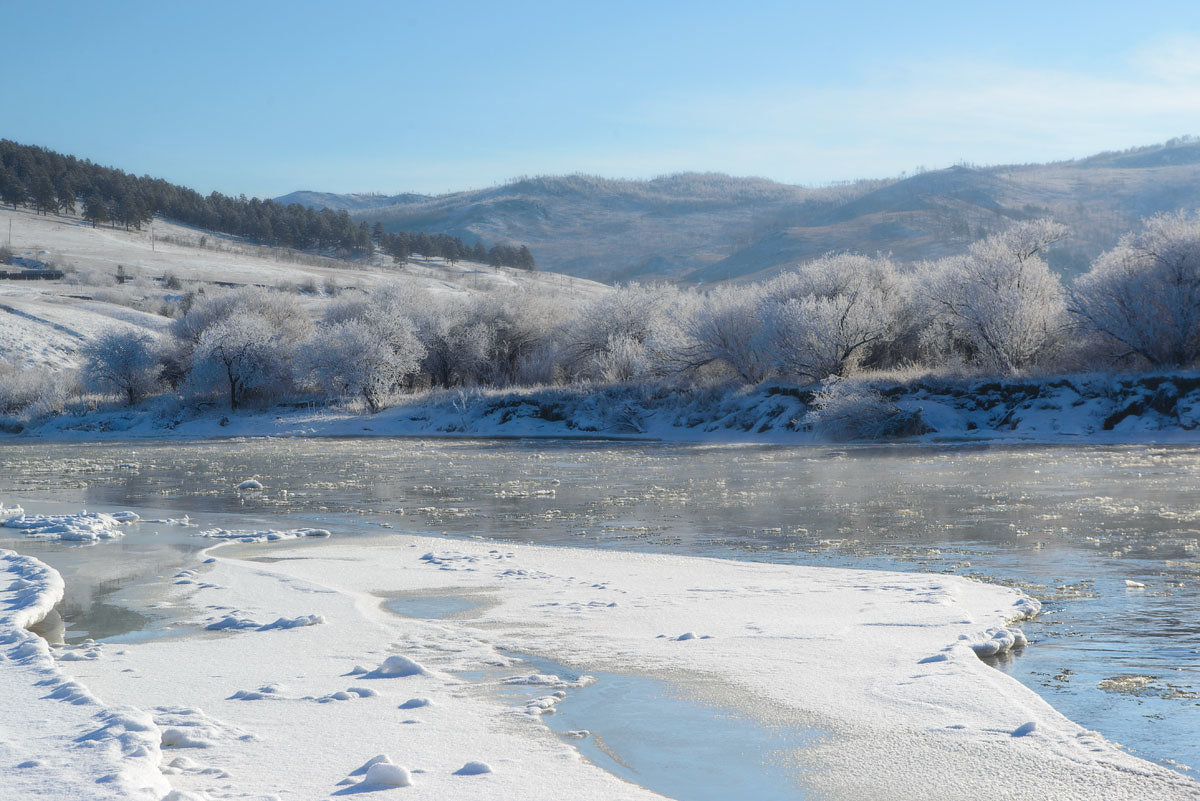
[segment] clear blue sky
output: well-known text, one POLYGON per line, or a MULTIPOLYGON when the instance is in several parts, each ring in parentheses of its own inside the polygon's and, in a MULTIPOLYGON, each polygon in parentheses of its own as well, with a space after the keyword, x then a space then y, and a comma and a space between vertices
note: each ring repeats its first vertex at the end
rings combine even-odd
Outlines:
POLYGON ((36 144, 209 191, 271 196, 302 188, 336 191, 437 192, 491 185, 516 176, 578 172, 637 178, 687 170, 718 171, 807 184, 892 175, 921 166, 1042 161, 1137 145, 1200 131, 1200 3, 1016 2, 620 2, 322 2, 253 0, 189 2, 72 2, 0 0, 3 69, 0 73, 0 137, 36 144))

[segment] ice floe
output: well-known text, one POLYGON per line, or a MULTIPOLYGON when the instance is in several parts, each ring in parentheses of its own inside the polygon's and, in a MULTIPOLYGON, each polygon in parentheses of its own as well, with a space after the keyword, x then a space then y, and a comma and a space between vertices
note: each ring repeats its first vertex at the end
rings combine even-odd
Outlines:
POLYGON ((218 529, 201 530, 197 535, 202 537, 234 541, 241 543, 276 542, 277 541, 310 537, 331 537, 330 530, 315 528, 301 528, 285 530, 262 530, 258 531, 218 529))
MULTIPOLYGON (((110 514, 82 512, 71 514, 29 515, 22 511, 0 519, 0 526, 24 531, 28 537, 79 542, 93 542, 123 537, 125 533, 121 527, 141 520, 137 514, 129 511, 110 514)), ((0 516, 13 510, 0 508, 0 516)))

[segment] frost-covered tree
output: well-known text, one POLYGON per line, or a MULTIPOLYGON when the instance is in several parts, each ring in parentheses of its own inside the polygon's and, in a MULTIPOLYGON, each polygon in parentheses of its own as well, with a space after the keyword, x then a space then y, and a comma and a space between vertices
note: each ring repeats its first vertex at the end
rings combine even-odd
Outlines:
POLYGON ((279 339, 294 343, 304 339, 312 332, 312 322, 309 314, 301 305, 294 294, 283 292, 273 292, 260 287, 243 287, 234 290, 196 297, 187 313, 172 323, 172 333, 180 339, 194 344, 198 342, 207 329, 229 318, 247 314, 257 315, 267 321, 275 331, 279 339))
MULTIPOLYGON (((232 320, 252 318, 262 324, 266 333, 264 341, 282 362, 275 372, 286 376, 289 372, 288 360, 295 347, 309 336, 313 327, 309 314, 291 293, 273 292, 257 287, 245 287, 230 291, 196 297, 185 314, 172 323, 171 331, 175 338, 166 358, 168 380, 175 386, 188 378, 197 361, 201 343, 210 331, 232 320)), ((207 364, 203 376, 207 382, 213 381, 212 364, 207 364)), ((193 381, 194 387, 205 383, 193 381)))
POLYGON ((414 322, 418 339, 427 352, 420 368, 433 385, 447 387, 475 382, 487 358, 492 339, 492 332, 487 324, 470 319, 466 305, 458 300, 436 301, 429 297, 427 303, 415 310, 414 322))
POLYGON ((411 325, 406 329, 396 328, 390 338, 381 338, 377 328, 363 321, 353 320, 320 328, 305 346, 300 360, 309 380, 332 397, 362 397, 371 413, 377 412, 388 395, 396 391, 402 382, 416 372, 425 351, 412 331, 411 325))
POLYGON ((674 330, 684 315, 679 307, 681 297, 678 289, 665 285, 631 283, 575 306, 571 321, 563 330, 561 352, 565 369, 570 377, 611 381, 661 374, 668 371, 667 362, 674 358, 674 330))
POLYGON ((1125 235, 1114 249, 1100 256, 1089 272, 1078 278, 1070 294, 1068 310, 1085 326, 1113 346, 1113 355, 1118 358, 1135 356, 1156 367, 1185 367, 1195 365, 1200 357, 1200 214, 1181 213, 1157 215, 1145 221, 1141 230, 1125 235))
POLYGON ((766 295, 765 287, 760 284, 716 287, 703 297, 685 323, 687 339, 683 346, 680 358, 681 363, 694 369, 713 363, 721 364, 746 383, 757 383, 766 378, 772 369, 771 354, 763 348, 761 336, 762 321, 760 317, 766 295))
POLYGON ((197 390, 203 391, 216 389, 227 393, 231 409, 236 410, 252 396, 266 396, 280 392, 290 384, 291 344, 281 337, 276 323, 257 313, 245 313, 223 319, 205 329, 194 349, 190 379, 197 390))
POLYGON ((476 382, 497 386, 504 386, 520 383, 525 376, 538 371, 536 361, 554 357, 552 338, 559 325, 565 321, 565 309, 562 303, 540 293, 520 289, 498 291, 479 296, 468 304, 467 317, 476 325, 485 325, 488 333, 487 352, 474 378, 476 382))
POLYGON ((761 326, 756 342, 759 350, 768 355, 773 369, 779 373, 821 380, 829 376, 846 374, 863 361, 874 347, 884 342, 894 330, 901 294, 900 285, 890 260, 851 254, 834 254, 809 263, 770 282, 765 288, 762 309, 758 316, 761 326))
POLYGON ((1059 344, 1064 323, 1065 307, 1063 287, 1043 257, 1045 249, 1066 235, 1065 227, 1047 219, 1018 223, 1007 230, 972 244, 966 255, 947 259, 932 265, 925 277, 923 291, 937 311, 939 325, 951 342, 963 343, 971 350, 973 358, 987 369, 1016 374, 1047 362, 1059 344))
POLYGON ((153 393, 159 384, 160 365, 160 346, 156 337, 148 332, 134 329, 110 329, 100 333, 86 343, 82 350, 84 362, 81 377, 85 389, 104 392, 114 392, 122 395, 129 405, 135 405, 153 393))

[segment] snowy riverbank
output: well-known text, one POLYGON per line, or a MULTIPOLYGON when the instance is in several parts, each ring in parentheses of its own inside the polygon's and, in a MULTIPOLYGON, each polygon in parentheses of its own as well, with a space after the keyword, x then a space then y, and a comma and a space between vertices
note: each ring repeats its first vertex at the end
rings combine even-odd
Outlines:
POLYGON ((317 798, 382 791, 384 780, 412 781, 405 798, 661 798, 582 759, 574 737, 553 733, 541 719, 588 682, 538 672, 513 654, 547 657, 580 673, 642 674, 667 682, 689 696, 767 723, 814 733, 803 747, 773 756, 795 771, 798 793, 833 798, 988 797, 1001 798, 1194 798, 1200 787, 1185 777, 1133 757, 1060 715, 1031 691, 982 662, 975 653, 1019 641, 1001 627, 1037 607, 1015 590, 949 576, 789 566, 401 535, 341 541, 334 538, 213 548, 163 587, 167 605, 194 624, 191 637, 61 649, 55 662, 42 642, 20 629, 52 604, 58 575, 33 560, 10 555, 1 679, 15 711, 7 718, 0 774, 14 799, 30 798, 59 781, 71 797, 163 798, 168 784, 187 798, 317 798), (446 614, 403 617, 384 607, 404 599, 429 605, 465 599, 446 614), (76 689, 83 702, 65 704, 36 683, 48 678, 76 689), (517 703, 500 700, 498 690, 520 680, 529 690, 517 703), (36 743, 16 733, 27 717, 43 728, 36 743), (398 768, 359 769, 382 753, 398 768), (22 663, 12 648, 25 648, 34 662, 22 663), (129 707, 103 707, 96 697, 129 707), (220 626, 229 619, 257 625, 220 626))
POLYGON ((748 389, 679 390, 648 385, 557 388, 521 391, 463 391, 427 393, 373 415, 320 406, 291 406, 233 413, 210 405, 198 408, 161 400, 136 408, 63 415, 9 426, 9 441, 30 439, 64 441, 154 439, 195 439, 238 436, 361 436, 574 437, 703 441, 754 441, 798 443, 877 436, 901 436, 914 440, 976 440, 1129 442, 1133 441, 1200 442, 1200 375, 1189 373, 1163 376, 1118 376, 1094 374, 1023 381, 924 379, 901 383, 847 381, 846 418, 835 424, 811 414, 818 388, 770 383, 748 389))

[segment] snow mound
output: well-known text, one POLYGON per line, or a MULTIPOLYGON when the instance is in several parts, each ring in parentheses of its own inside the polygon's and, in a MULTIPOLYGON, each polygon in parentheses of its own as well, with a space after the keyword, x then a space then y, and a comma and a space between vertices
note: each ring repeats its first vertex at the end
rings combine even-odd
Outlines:
POLYGON ((303 615, 292 618, 280 617, 272 622, 263 624, 249 617, 241 617, 236 613, 230 613, 206 625, 204 629, 213 631, 228 630, 245 630, 266 631, 282 629, 289 629, 326 624, 325 616, 319 614, 303 615))
POLYGON ((989 657, 1024 647, 1029 643, 1022 630, 1004 627, 994 627, 988 629, 982 638, 970 642, 970 646, 980 657, 989 657))
POLYGON ((387 678, 406 677, 418 675, 429 675, 429 671, 417 662, 408 657, 400 655, 388 656, 374 671, 364 674, 364 678, 387 678))
POLYGON ((390 787, 406 787, 412 784, 411 775, 408 769, 390 763, 378 763, 369 767, 362 784, 373 786, 390 787))
POLYGON ((454 775, 466 776, 487 774, 492 772, 492 768, 487 763, 476 761, 467 761, 460 769, 456 771, 454 775))
POLYGON ((281 617, 271 623, 260 626, 257 630, 264 631, 278 629, 290 629, 325 624, 326 620, 324 616, 317 614, 311 615, 303 615, 292 618, 281 617))
POLYGON ((197 536, 234 541, 242 543, 251 543, 270 542, 303 538, 308 537, 331 537, 331 532, 325 529, 309 528, 299 528, 287 530, 270 530, 254 531, 242 530, 210 529, 199 532, 197 536))
POLYGON ((61 515, 27 515, 22 512, 1 521, 0 526, 25 531, 27 537, 43 539, 82 542, 93 542, 119 538, 125 535, 121 525, 139 521, 139 516, 132 512, 120 512, 112 514, 83 512, 61 515))
POLYGON ((399 705, 398 709, 410 709, 426 707, 431 705, 431 699, 415 697, 410 699, 399 705))

